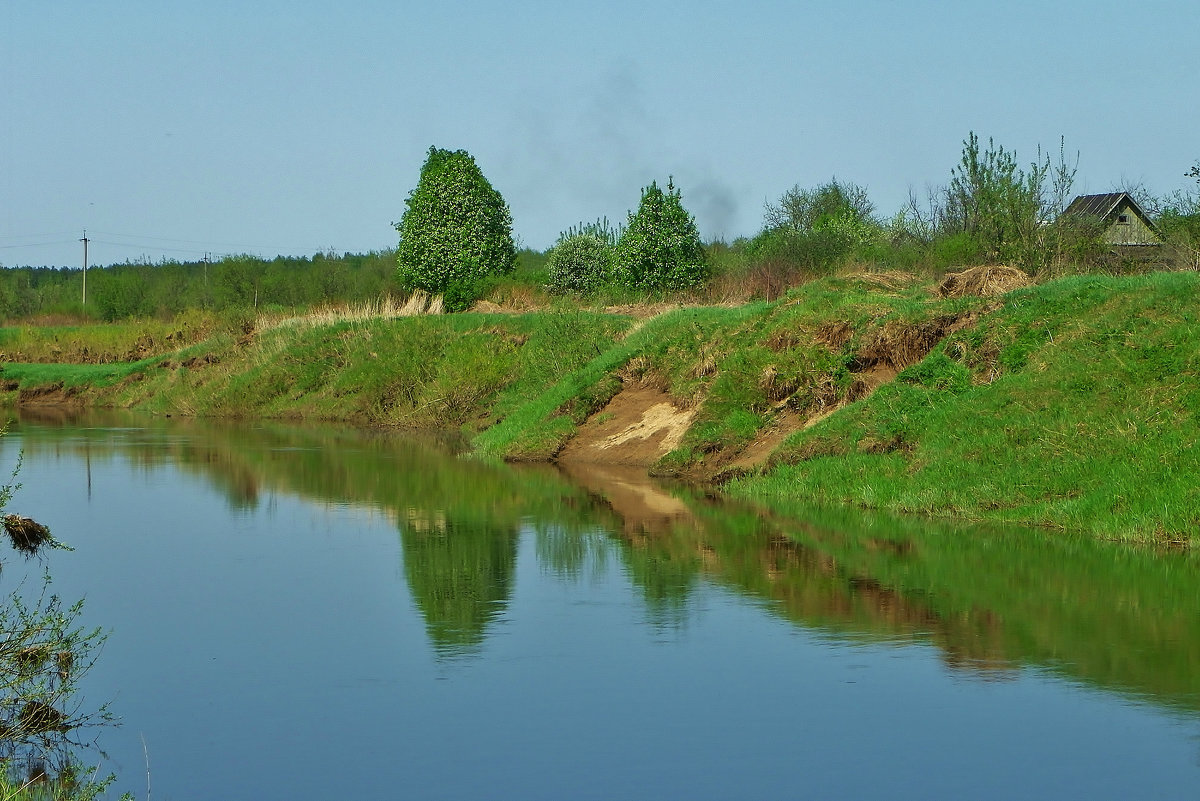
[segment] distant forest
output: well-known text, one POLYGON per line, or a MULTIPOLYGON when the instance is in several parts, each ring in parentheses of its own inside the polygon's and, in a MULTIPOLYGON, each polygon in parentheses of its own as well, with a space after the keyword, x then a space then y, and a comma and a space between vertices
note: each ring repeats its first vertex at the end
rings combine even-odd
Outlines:
POLYGON ((305 308, 334 301, 353 302, 376 298, 389 291, 399 291, 395 284, 396 263, 394 251, 359 254, 316 254, 311 257, 278 257, 268 260, 246 255, 227 256, 211 262, 197 261, 150 264, 133 263, 87 269, 86 304, 82 269, 23 267, 0 270, 0 318, 10 321, 43 317, 113 321, 131 318, 170 318, 188 309, 224 310, 239 309, 305 308))

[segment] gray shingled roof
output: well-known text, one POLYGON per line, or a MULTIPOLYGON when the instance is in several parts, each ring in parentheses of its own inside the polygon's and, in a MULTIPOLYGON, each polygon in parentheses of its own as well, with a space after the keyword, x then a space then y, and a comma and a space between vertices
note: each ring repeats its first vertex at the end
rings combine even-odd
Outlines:
POLYGON ((1072 216, 1097 218, 1107 222, 1113 213, 1123 201, 1127 200, 1131 208, 1152 232, 1158 233, 1158 228, 1127 191, 1111 193, 1077 196, 1063 212, 1061 216, 1072 216))
POLYGON ((1063 215, 1095 217, 1105 220, 1117 206, 1123 198, 1130 197, 1124 192, 1084 195, 1076 197, 1064 211, 1063 215))

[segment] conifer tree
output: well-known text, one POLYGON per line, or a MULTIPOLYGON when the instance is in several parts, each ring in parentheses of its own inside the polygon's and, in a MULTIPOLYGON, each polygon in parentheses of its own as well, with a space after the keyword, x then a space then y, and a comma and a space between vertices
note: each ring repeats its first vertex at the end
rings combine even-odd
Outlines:
POLYGON ((628 224, 617 245, 613 267, 614 281, 631 288, 647 290, 671 290, 688 288, 703 281, 707 274, 705 256, 694 220, 682 205, 681 194, 671 180, 665 193, 654 182, 643 190, 638 210, 630 214, 628 224))

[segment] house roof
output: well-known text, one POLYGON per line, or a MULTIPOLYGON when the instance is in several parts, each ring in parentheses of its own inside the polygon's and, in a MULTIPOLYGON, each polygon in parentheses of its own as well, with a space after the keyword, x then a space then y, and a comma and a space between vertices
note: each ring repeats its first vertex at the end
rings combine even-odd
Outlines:
POLYGON ((1062 216, 1094 217, 1107 222, 1122 203, 1127 201, 1129 205, 1147 227, 1157 234, 1157 228, 1149 217, 1129 193, 1125 192, 1109 193, 1077 196, 1063 212, 1062 216))
POLYGON ((1105 220, 1109 215, 1120 203, 1123 198, 1129 198, 1132 203, 1132 198, 1125 192, 1112 193, 1077 196, 1064 211, 1063 215, 1097 217, 1105 220))

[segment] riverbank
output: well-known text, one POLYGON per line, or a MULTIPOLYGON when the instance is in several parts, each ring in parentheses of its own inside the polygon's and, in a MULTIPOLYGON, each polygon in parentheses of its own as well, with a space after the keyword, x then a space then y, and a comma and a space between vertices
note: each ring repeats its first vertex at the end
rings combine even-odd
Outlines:
POLYGON ((1200 472, 1200 386, 1194 381, 1200 359, 1200 281, 1193 273, 1157 273, 1141 276, 1068 278, 994 297, 943 297, 927 281, 900 274, 844 276, 811 282, 773 303, 670 309, 651 317, 566 307, 519 315, 495 313, 279 326, 212 338, 135 362, 97 365, 6 364, 1 378, 8 402, 130 407, 158 414, 344 420, 366 425, 463 429, 480 456, 517 460, 572 459, 646 465, 655 473, 716 482, 735 495, 1054 527, 1099 537, 1189 547, 1200 542, 1200 490, 1191 479, 1200 472))

